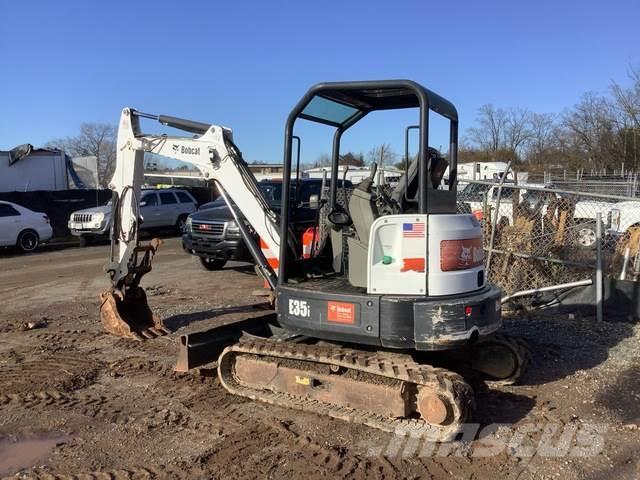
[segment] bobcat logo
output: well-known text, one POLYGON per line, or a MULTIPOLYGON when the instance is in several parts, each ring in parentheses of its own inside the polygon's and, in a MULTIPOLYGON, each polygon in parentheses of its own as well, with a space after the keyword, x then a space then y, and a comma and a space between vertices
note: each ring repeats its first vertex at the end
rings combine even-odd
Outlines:
POLYGON ((178 153, 179 151, 179 147, 181 147, 177 144, 173 144, 172 149, 174 153, 178 153))
POLYGON ((467 247, 461 246, 461 251, 459 259, 461 264, 466 265, 470 264, 470 263, 472 259, 472 247, 467 247))

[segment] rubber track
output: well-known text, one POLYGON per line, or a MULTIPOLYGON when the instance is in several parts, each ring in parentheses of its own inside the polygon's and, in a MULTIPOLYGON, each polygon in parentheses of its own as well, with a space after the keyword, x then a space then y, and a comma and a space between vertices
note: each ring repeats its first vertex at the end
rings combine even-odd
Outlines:
POLYGON ((231 393, 278 406, 316 413, 394 433, 421 437, 433 441, 449 441, 455 437, 463 423, 469 418, 474 406, 474 395, 472 389, 460 375, 449 370, 418 364, 408 356, 384 352, 367 352, 334 346, 297 344, 258 339, 246 340, 226 348, 219 357, 218 370, 220 380, 224 387, 231 393), (288 393, 274 392, 242 386, 236 380, 233 373, 233 359, 240 354, 248 354, 314 362, 320 364, 330 364, 379 376, 395 379, 429 388, 448 400, 453 408, 453 419, 448 425, 440 426, 430 424, 420 418, 391 418, 352 408, 337 406, 316 400, 302 398, 288 393))

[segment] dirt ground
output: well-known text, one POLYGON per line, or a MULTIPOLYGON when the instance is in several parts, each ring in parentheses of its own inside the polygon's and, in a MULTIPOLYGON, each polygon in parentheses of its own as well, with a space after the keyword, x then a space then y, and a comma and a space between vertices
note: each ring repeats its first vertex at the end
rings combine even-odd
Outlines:
POLYGON ((179 334, 264 313, 251 307, 262 300, 250 294, 262 285, 250 268, 206 272, 181 250, 178 239, 168 239, 156 258, 153 271, 144 279, 152 308, 176 333, 140 343, 103 334, 98 319, 98 293, 108 285, 103 269, 108 246, 46 251, 24 257, 0 251, 0 477, 56 479, 69 478, 394 478, 629 479, 640 478, 640 326, 626 323, 602 323, 587 319, 541 316, 505 320, 507 330, 527 338, 532 350, 532 365, 519 387, 489 387, 475 381, 477 406, 469 442, 435 445, 339 421, 253 402, 227 394, 216 379, 198 373, 178 374, 172 371, 179 334), (42 328, 23 330, 24 322, 47 323, 42 328))

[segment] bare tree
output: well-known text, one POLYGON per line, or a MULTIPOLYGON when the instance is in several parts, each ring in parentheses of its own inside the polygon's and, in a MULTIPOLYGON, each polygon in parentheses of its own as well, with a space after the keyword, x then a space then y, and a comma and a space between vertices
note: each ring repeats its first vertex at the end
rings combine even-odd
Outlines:
POLYGON ((529 127, 530 135, 526 147, 526 158, 532 166, 542 168, 544 163, 556 152, 558 142, 557 141, 555 116, 553 114, 537 113, 531 113, 529 120, 529 127))
POLYGON ((101 123, 82 123, 80 126, 80 134, 76 136, 52 140, 45 145, 50 148, 57 148, 63 150, 71 156, 95 156, 97 160, 98 176, 100 186, 107 187, 115 168, 116 154, 116 140, 117 130, 114 125, 101 123))
POLYGON ((507 111, 506 116, 506 120, 504 128, 504 148, 510 151, 515 155, 519 153, 524 146, 532 137, 531 123, 532 117, 532 113, 526 109, 514 108, 507 111))
POLYGON ((479 109, 477 119, 477 126, 468 130, 468 139, 481 149, 491 152, 495 152, 504 147, 504 132, 508 123, 508 115, 506 111, 500 108, 496 109, 492 104, 485 104, 479 109))
POLYGON ((369 163, 377 162, 378 168, 381 168, 385 165, 391 165, 395 163, 397 156, 397 154, 392 150, 390 144, 384 143, 380 145, 373 148, 367 155, 369 163))
POLYGON ((616 132, 618 124, 612 103, 607 99, 592 93, 586 93, 578 104, 564 114, 562 124, 573 136, 575 147, 583 151, 587 163, 594 168, 599 169, 609 166, 614 166, 622 155, 622 144, 618 141, 616 132))
POLYGON ((613 82, 611 89, 616 101, 616 106, 624 117, 628 119, 630 124, 635 128, 640 128, 640 71, 631 67, 629 73, 629 77, 632 81, 632 85, 627 88, 623 87, 617 83, 613 82))
POLYGON ((636 171, 640 158, 640 71, 631 67, 628 75, 632 83, 630 87, 623 87, 614 81, 611 88, 622 126, 619 132, 620 140, 623 144, 623 160, 636 171))
POLYGON ((526 109, 516 108, 508 109, 496 108, 490 104, 486 104, 479 109, 476 127, 469 129, 468 138, 474 147, 482 151, 488 152, 490 157, 503 156, 516 157, 521 153, 526 144, 531 138, 531 123, 532 113, 526 109))

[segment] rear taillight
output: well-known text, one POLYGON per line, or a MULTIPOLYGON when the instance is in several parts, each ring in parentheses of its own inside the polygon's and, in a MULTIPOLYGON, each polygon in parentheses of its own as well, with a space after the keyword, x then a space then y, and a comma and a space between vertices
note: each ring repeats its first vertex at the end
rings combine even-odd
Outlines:
POLYGON ((481 237, 476 238, 452 240, 442 240, 440 244, 440 267, 442 272, 450 271, 463 270, 477 267, 483 264, 484 256, 482 241, 481 237))
POLYGON ((476 210, 471 213, 474 215, 474 216, 478 221, 482 221, 483 217, 483 211, 481 210, 476 210))
POLYGON ((43 217, 46 223, 49 224, 50 222, 50 220, 48 216, 47 215, 43 215, 43 217))

